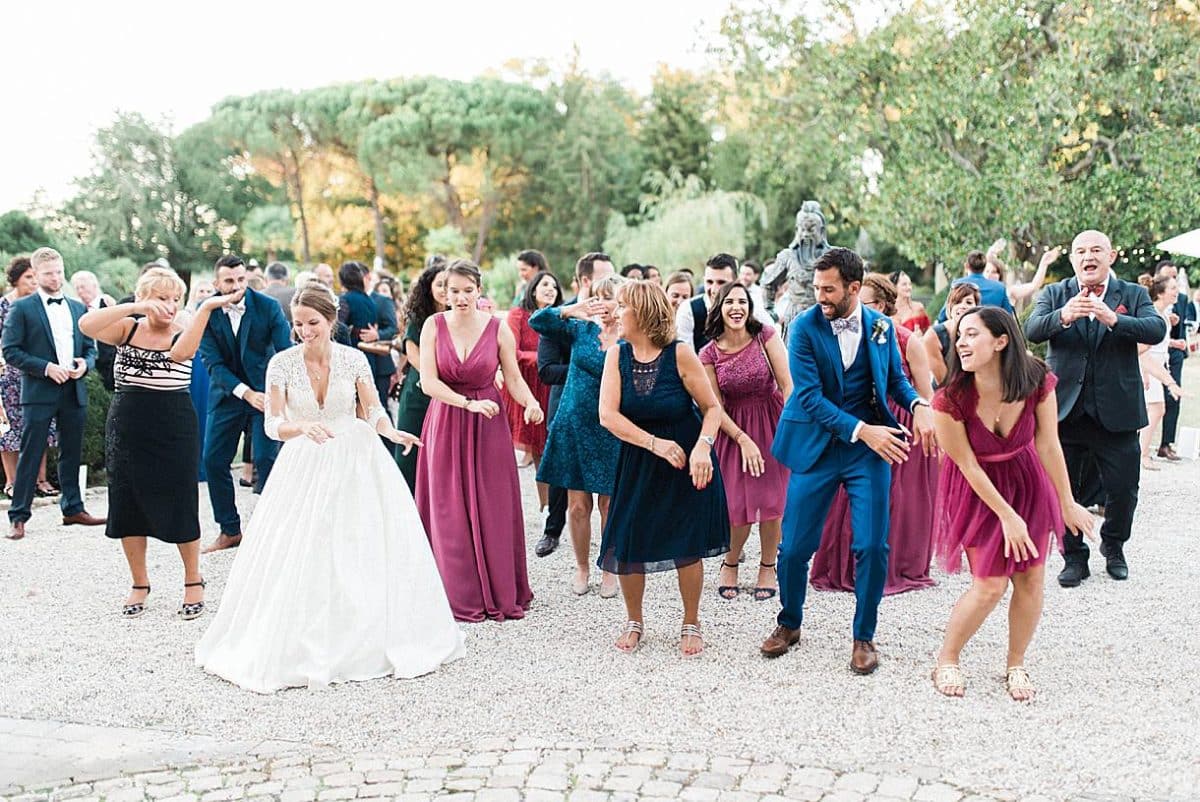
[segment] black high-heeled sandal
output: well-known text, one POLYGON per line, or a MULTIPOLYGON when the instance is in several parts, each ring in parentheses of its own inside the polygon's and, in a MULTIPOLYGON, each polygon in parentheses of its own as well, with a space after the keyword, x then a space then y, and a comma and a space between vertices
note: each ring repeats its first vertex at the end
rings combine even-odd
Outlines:
MULTIPOLYGON (((142 615, 145 611, 145 600, 142 602, 123 605, 121 613, 122 617, 131 619, 142 615)), ((145 590, 148 596, 151 589, 149 585, 144 586, 131 586, 131 590, 145 590)))
MULTIPOLYGON (((182 602, 177 614, 181 620, 190 620, 198 617, 203 613, 205 606, 205 601, 190 603, 182 602)), ((183 584, 185 588, 192 587, 197 587, 205 588, 207 583, 203 579, 198 582, 188 583, 183 584)))
MULTIPOLYGON (((753 595, 755 601, 764 601, 773 598, 777 595, 777 588, 763 587, 759 586, 754 588, 753 595)), ((772 570, 776 568, 777 563, 768 565, 760 562, 760 569, 768 568, 772 570)))
MULTIPOLYGON (((717 589, 718 596, 723 600, 729 601, 737 598, 740 592, 740 588, 736 585, 732 586, 721 586, 719 585, 717 589)), ((723 559, 722 564, 725 568, 737 569, 740 566, 737 564, 730 564, 723 559)))

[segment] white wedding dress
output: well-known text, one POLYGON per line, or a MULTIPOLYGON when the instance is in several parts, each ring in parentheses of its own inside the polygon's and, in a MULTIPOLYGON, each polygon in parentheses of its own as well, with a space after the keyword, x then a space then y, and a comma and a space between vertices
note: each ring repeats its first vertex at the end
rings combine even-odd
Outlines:
POLYGON ((265 693, 296 686, 310 687, 389 676, 412 679, 465 654, 463 634, 452 615, 415 502, 396 464, 370 424, 356 416, 356 388, 373 401, 366 418, 373 422, 386 413, 378 406, 371 372, 363 352, 334 344, 325 404, 318 404, 305 369, 301 346, 273 356, 267 371, 267 388, 282 387, 287 402, 283 418, 268 408, 265 424, 268 435, 276 439, 282 420, 323 422, 335 435, 321 445, 305 437, 292 438, 283 445, 236 556, 214 618, 194 650, 197 665, 248 690, 265 693))

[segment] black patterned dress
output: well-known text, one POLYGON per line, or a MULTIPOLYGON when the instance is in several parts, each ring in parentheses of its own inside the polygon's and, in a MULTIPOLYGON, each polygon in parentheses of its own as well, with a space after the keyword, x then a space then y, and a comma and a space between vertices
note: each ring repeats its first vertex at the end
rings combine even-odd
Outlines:
POLYGON ((193 361, 176 362, 170 358, 169 351, 148 349, 129 344, 137 329, 136 321, 124 343, 117 348, 114 366, 115 393, 110 406, 106 428, 106 461, 109 501, 106 535, 111 538, 149 536, 168 543, 185 543, 199 539, 197 466, 199 457, 198 422, 189 391, 193 361))

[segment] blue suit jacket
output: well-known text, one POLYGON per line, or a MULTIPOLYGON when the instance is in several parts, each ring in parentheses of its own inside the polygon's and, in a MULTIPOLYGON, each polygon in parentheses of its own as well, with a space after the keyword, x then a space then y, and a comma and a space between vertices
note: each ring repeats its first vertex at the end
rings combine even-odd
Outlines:
MULTIPOLYGON (((785 404, 772 447, 772 455, 793 472, 805 472, 815 464, 833 438, 849 443, 860 420, 843 410, 843 367, 838 341, 818 304, 810 308, 788 326, 789 365, 794 387, 793 393, 785 404)), ((864 331, 875 393, 886 424, 894 427, 898 425, 887 406, 885 397, 889 396, 905 409, 919 397, 903 373, 894 325, 888 318, 864 306, 862 310, 864 331)))
POLYGON ((210 316, 199 347, 199 354, 210 375, 209 410, 213 409, 228 398, 234 398, 233 391, 240 382, 259 392, 265 391, 265 375, 268 363, 275 354, 292 346, 290 328, 278 302, 269 296, 247 288, 244 298, 246 310, 242 318, 236 339, 225 310, 216 311, 210 316))
MULTIPOLYGON (((394 303, 392 299, 378 293, 372 293, 369 297, 376 305, 376 323, 380 342, 385 342, 393 340, 399 332, 394 303)), ((372 367, 373 375, 380 376, 390 376, 396 372, 395 363, 390 355, 383 355, 367 354, 368 361, 372 367)))
MULTIPOLYGON (((57 404, 61 396, 61 386, 45 376, 47 365, 58 361, 49 320, 40 293, 35 293, 13 303, 5 321, 1 342, 5 361, 22 371, 21 404, 57 404)), ((94 341, 79 330, 78 322, 88 309, 79 301, 69 298, 65 300, 72 316, 74 332, 74 358, 84 358, 89 371, 94 368, 97 352, 94 341)), ((82 380, 71 381, 74 385, 77 400, 81 407, 87 404, 86 386, 82 380)))

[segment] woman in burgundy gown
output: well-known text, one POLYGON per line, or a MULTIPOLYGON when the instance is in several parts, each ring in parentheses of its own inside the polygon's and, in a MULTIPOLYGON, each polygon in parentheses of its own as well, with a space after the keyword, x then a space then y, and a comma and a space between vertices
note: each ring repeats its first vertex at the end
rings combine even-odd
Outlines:
POLYGON ((524 408, 524 422, 537 423, 543 419, 542 409, 521 375, 516 358, 516 342, 511 331, 490 314, 477 308, 481 279, 478 267, 466 260, 457 260, 446 268, 448 311, 430 316, 423 327, 420 346, 422 387, 432 400, 423 427, 416 500, 455 618, 461 621, 522 618, 533 596, 528 584, 520 491, 509 425, 502 412, 494 378, 499 367, 512 397, 524 408))
POLYGON ((753 524, 758 524, 761 544, 758 576, 753 589, 753 599, 761 602, 776 596, 775 559, 778 551, 789 471, 769 453, 786 396, 791 394, 792 386, 785 347, 773 327, 761 324, 754 317, 754 305, 747 287, 737 282, 725 285, 717 295, 705 332, 710 340, 698 354, 722 408, 722 426, 714 449, 724 482, 729 517, 731 547, 723 563, 716 593, 727 601, 739 596, 738 575, 739 559, 753 524))
MULTIPOLYGON (((914 447, 904 462, 893 465, 890 500, 889 553, 885 594, 889 595, 934 585, 929 573, 932 551, 931 538, 938 471, 938 458, 914 447)), ((851 550, 852 534, 848 497, 843 489, 839 489, 828 514, 820 548, 813 558, 810 574, 812 587, 822 590, 854 592, 854 556, 851 550)), ((926 355, 920 338, 901 325, 896 330, 905 375, 923 398, 931 398, 932 391, 926 355)), ((892 317, 895 313, 896 289, 888 279, 879 274, 868 274, 860 291, 860 302, 892 317)), ((889 400, 889 408, 900 424, 912 430, 912 414, 889 400)))
POLYGON ((1019 325, 1012 315, 996 307, 982 307, 961 317, 946 384, 933 400, 937 438, 948 457, 939 480, 934 539, 936 551, 946 571, 958 571, 965 553, 974 581, 953 608, 933 675, 934 687, 946 696, 963 696, 966 683, 959 664, 960 652, 1012 585, 1006 679, 1008 693, 1015 701, 1029 701, 1036 691, 1024 666, 1024 656, 1039 621, 1043 603, 1044 569, 1052 534, 1061 535, 1065 528, 1090 535, 1095 520, 1074 500, 1057 432, 1056 378, 1042 361, 1028 353, 1019 325))

